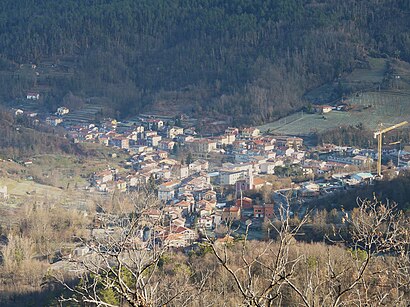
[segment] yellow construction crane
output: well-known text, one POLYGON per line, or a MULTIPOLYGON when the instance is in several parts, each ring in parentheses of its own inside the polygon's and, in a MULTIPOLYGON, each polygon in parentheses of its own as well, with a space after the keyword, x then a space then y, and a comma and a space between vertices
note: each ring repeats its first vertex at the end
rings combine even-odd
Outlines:
POLYGON ((383 134, 390 131, 405 125, 409 122, 406 121, 404 121, 402 122, 397 124, 390 127, 384 128, 381 126, 378 131, 377 130, 374 134, 374 138, 377 138, 378 142, 378 151, 377 170, 377 175, 380 179, 381 177, 381 172, 382 152, 382 146, 383 134))

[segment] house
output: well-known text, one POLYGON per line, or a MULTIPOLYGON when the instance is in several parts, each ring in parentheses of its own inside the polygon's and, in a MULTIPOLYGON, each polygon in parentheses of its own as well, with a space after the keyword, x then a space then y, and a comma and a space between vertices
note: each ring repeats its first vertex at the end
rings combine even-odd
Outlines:
POLYGON ((126 181, 122 180, 119 180, 115 182, 115 189, 119 191, 124 192, 126 191, 127 187, 126 181))
POLYGON ((167 137, 171 139, 173 139, 178 135, 183 135, 184 133, 184 129, 180 127, 174 126, 170 128, 169 128, 167 132, 167 137))
POLYGON ((163 139, 159 142, 158 147, 159 148, 163 150, 168 151, 169 151, 173 150, 175 143, 175 142, 170 139, 163 139))
POLYGON ((246 197, 242 197, 242 198, 236 200, 235 206, 239 207, 246 210, 247 209, 252 209, 253 207, 253 202, 251 198, 246 197))
POLYGON ((163 216, 161 211, 157 209, 152 209, 154 208, 143 211, 143 217, 149 220, 153 220, 156 221, 160 219, 163 216))
POLYGON ((179 223, 179 220, 183 220, 182 215, 183 215, 182 210, 174 206, 167 206, 163 208, 163 210, 166 216, 171 222, 172 224, 176 224, 173 222, 176 221, 176 223, 179 223))
POLYGON ((172 227, 170 233, 167 233, 163 241, 165 246, 170 247, 185 247, 191 244, 197 237, 196 233, 192 230, 183 226, 178 226, 176 227, 172 227))
POLYGON ((192 243, 197 237, 197 235, 195 231, 191 229, 181 226, 177 226, 179 227, 172 227, 171 229, 172 233, 175 233, 182 234, 187 243, 192 243))
POLYGON ((167 159, 168 157, 168 152, 163 150, 157 150, 155 153, 158 159, 167 159))
POLYGON ((174 180, 172 181, 166 182, 160 185, 158 189, 158 199, 163 201, 167 201, 173 199, 175 196, 175 192, 181 182, 178 180, 174 180))
POLYGON ((360 155, 356 155, 352 159, 351 158, 352 164, 360 166, 368 166, 372 164, 373 163, 373 159, 371 157, 367 156, 360 155))
POLYGON ((212 229, 214 226, 214 220, 212 216, 201 216, 200 218, 199 216, 197 223, 199 228, 212 229))
POLYGON ((189 170, 188 166, 179 164, 177 164, 171 167, 171 173, 175 178, 179 179, 183 179, 189 176, 189 170))
POLYGON ((333 107, 328 105, 316 105, 312 108, 314 108, 315 112, 320 114, 324 114, 328 113, 332 111, 333 107))
POLYGON ((143 126, 148 130, 157 130, 161 129, 164 125, 164 122, 162 120, 150 118, 143 122, 143 126))
POLYGON ((159 179, 166 180, 171 178, 171 171, 168 169, 162 169, 158 170, 155 170, 155 178, 159 179))
POLYGON ((274 174, 275 172, 275 168, 277 165, 277 163, 275 162, 271 162, 267 161, 267 162, 261 164, 260 167, 260 173, 267 174, 274 174))
POLYGON ((202 199, 203 200, 199 200, 196 204, 196 208, 198 212, 199 210, 200 216, 211 215, 215 207, 216 203, 217 202, 213 202, 202 199))
POLYGON ((218 238, 215 242, 215 244, 219 245, 223 245, 232 244, 234 241, 234 237, 230 236, 231 235, 226 235, 226 236, 222 238, 218 238))
POLYGON ((147 146, 156 147, 158 146, 160 141, 161 141, 162 137, 158 135, 153 135, 146 137, 146 144, 147 146))
POLYGON ((186 247, 187 245, 187 243, 183 235, 184 234, 169 233, 171 234, 166 235, 163 241, 163 245, 169 248, 173 248, 186 247))
POLYGON ((314 183, 307 183, 297 192, 303 197, 315 197, 319 195, 319 190, 320 188, 318 184, 314 183))
POLYGON ((98 135, 98 142, 103 145, 108 146, 109 144, 109 137, 108 137, 104 135, 100 135, 99 137, 98 135))
POLYGON ((262 188, 266 185, 267 185, 267 184, 266 180, 260 177, 257 177, 253 178, 253 183, 252 181, 253 185, 250 187, 253 189, 258 190, 262 188))
POLYGON ((119 136, 111 139, 109 143, 113 146, 123 149, 129 149, 129 139, 125 137, 121 136, 119 136))
POLYGON ((138 140, 138 136, 137 132, 133 131, 126 131, 128 132, 124 132, 123 136, 129 139, 130 140, 130 144, 135 144, 138 140))
POLYGON ((192 202, 184 200, 183 200, 174 204, 174 207, 179 208, 177 209, 181 210, 181 216, 186 216, 191 213, 192 213, 193 209, 193 205, 192 202))
POLYGON ((234 127, 229 127, 225 130, 225 134, 228 135, 233 135, 235 136, 239 134, 239 129, 234 127))
POLYGON ((195 153, 208 153, 216 149, 217 147, 217 143, 215 140, 207 139, 194 139, 191 141, 186 141, 185 146, 186 144, 187 149, 190 150, 195 153))
POLYGON ((246 149, 247 148, 247 144, 246 141, 242 140, 235 140, 232 144, 233 148, 236 150, 246 149))
POLYGON ((351 182, 355 184, 362 183, 367 183, 369 184, 373 182, 374 176, 370 173, 356 173, 351 176, 351 182))
POLYGON ((189 172, 193 173, 203 171, 207 171, 209 167, 209 163, 208 161, 203 159, 200 159, 193 162, 188 165, 189 171, 189 172))
POLYGON ((28 111, 30 112, 26 112, 26 116, 32 118, 37 117, 38 113, 36 112, 32 112, 28 111))
POLYGON ((60 117, 52 116, 50 116, 46 118, 46 122, 47 124, 52 126, 56 126, 62 123, 63 121, 64 120, 60 117))
POLYGON ((69 113, 69 109, 63 106, 64 107, 59 107, 57 110, 56 115, 57 115, 61 116, 69 113))
POLYGON ((236 206, 231 206, 233 207, 224 208, 222 212, 222 221, 227 222, 237 221, 240 220, 241 214, 241 210, 240 208, 236 206))
POLYGON ((250 128, 245 128, 241 130, 240 137, 243 139, 251 139, 255 137, 259 136, 260 132, 261 131, 257 128, 253 127, 248 127, 250 128))
POLYGON ((232 185, 236 184, 236 182, 245 178, 248 172, 247 171, 239 170, 224 169, 220 171, 219 178, 220 185, 232 185))
POLYGON ((116 129, 118 124, 117 120, 109 118, 107 118, 102 121, 101 126, 103 129, 110 130, 114 130, 116 129))
POLYGON ((140 125, 139 126, 135 126, 134 129, 135 132, 139 135, 143 133, 145 128, 143 127, 145 126, 140 125))
POLYGON ((274 150, 275 144, 267 141, 261 140, 257 140, 255 141, 254 142, 254 148, 259 150, 266 151, 270 151, 274 150))
POLYGON ((303 144, 303 139, 298 137, 289 137, 283 136, 285 137, 278 137, 276 138, 276 142, 277 146, 283 146, 288 148, 291 147, 295 149, 296 149, 300 148, 303 144))
POLYGON ((204 200, 212 202, 216 202, 217 198, 217 193, 215 191, 211 190, 204 192, 203 198, 204 200))
POLYGON ((40 98, 40 94, 37 92, 28 92, 26 96, 27 100, 39 100, 40 98))
POLYGON ((192 194, 196 199, 200 199, 202 194, 211 189, 213 188, 211 184, 210 183, 209 176, 205 175, 200 175, 196 177, 195 177, 187 182, 179 188, 179 195, 182 195, 188 193, 192 194))
POLYGON ((268 219, 272 219, 274 216, 274 205, 272 204, 263 204, 261 205, 255 205, 253 206, 254 216, 256 218, 260 218, 264 219, 264 218, 268 219))
POLYGON ((216 141, 217 145, 217 148, 222 149, 226 146, 232 144, 236 139, 236 135, 230 134, 226 134, 222 135, 210 138, 215 141, 216 141))
POLYGON ((182 135, 177 135, 176 138, 175 138, 178 143, 182 144, 193 141, 195 138, 193 136, 184 134, 182 135))
POLYGON ((15 116, 18 116, 23 114, 24 112, 24 111, 20 109, 16 109, 15 112, 15 116))
POLYGON ((109 182, 113 180, 113 175, 111 170, 105 170, 95 174, 93 180, 95 181, 93 182, 99 183, 97 182, 105 183, 109 182))
POLYGON ((25 160, 23 162, 24 166, 28 166, 33 164, 33 161, 30 159, 25 160))

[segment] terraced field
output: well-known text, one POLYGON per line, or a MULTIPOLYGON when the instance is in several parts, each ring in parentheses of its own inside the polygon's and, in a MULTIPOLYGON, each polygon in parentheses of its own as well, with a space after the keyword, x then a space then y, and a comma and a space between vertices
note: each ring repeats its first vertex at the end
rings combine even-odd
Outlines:
POLYGON ((64 116, 64 122, 81 123, 90 123, 94 121, 97 114, 102 111, 102 106, 98 105, 94 105, 88 104, 85 107, 80 110, 77 110, 69 113, 64 116))
POLYGON ((398 92, 388 91, 382 92, 366 92, 353 96, 348 101, 354 108, 348 112, 342 111, 333 111, 324 115, 314 114, 307 114, 303 112, 299 112, 286 117, 272 123, 266 124, 259 127, 263 132, 268 130, 280 134, 286 134, 304 136, 317 132, 322 132, 328 129, 335 128, 344 125, 355 125, 361 123, 368 129, 375 130, 380 123, 389 124, 394 124, 406 120, 410 121, 410 92, 402 91, 398 92))

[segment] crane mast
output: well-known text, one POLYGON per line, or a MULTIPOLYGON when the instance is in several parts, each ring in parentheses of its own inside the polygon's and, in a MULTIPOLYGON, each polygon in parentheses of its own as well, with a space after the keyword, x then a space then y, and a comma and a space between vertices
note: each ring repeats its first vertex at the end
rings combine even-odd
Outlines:
POLYGON ((377 138, 378 144, 378 150, 377 169, 377 175, 380 179, 381 177, 381 172, 382 152, 382 148, 383 134, 400 127, 405 125, 409 123, 407 121, 403 121, 403 122, 397 124, 390 127, 384 128, 380 127, 379 130, 374 133, 374 138, 377 138))

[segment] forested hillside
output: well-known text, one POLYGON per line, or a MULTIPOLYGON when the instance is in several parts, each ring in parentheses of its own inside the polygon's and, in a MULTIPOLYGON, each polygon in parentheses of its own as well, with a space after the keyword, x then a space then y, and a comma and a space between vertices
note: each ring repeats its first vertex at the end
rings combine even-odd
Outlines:
POLYGON ((359 65, 366 65, 367 55, 397 57, 410 62, 410 2, 406 0, 339 1, 335 0, 279 0, 275 1, 253 0, 172 0, 116 0, 57 1, 49 0, 3 0, 0 4, 0 92, 3 101, 21 97, 30 89, 41 89, 44 93, 44 104, 53 105, 70 91, 83 97, 106 96, 112 101, 111 106, 123 116, 168 102, 196 115, 226 114, 235 123, 259 123, 279 117, 303 106, 302 96, 308 90, 335 79, 359 65), (41 67, 41 63, 53 63, 51 72, 43 71, 39 73, 21 71, 21 64, 34 63, 41 67))

